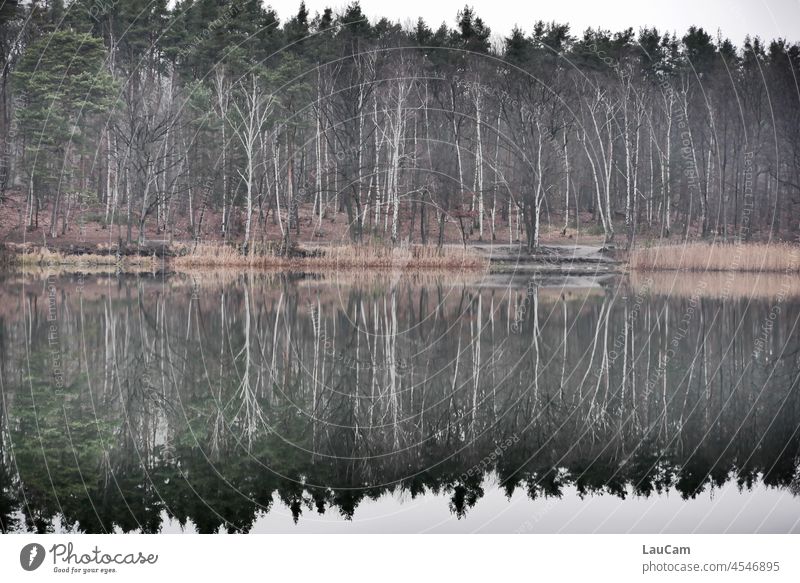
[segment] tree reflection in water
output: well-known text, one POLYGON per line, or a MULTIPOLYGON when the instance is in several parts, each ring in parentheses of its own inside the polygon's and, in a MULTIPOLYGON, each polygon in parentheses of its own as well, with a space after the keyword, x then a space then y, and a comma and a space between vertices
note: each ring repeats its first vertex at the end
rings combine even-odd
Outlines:
POLYGON ((557 497, 574 488, 578 495, 657 496, 674 490, 687 499, 731 481, 748 492, 757 484, 798 492, 798 301, 784 300, 779 318, 768 318, 773 305, 768 299, 722 298, 706 293, 675 298, 630 288, 626 282, 591 291, 515 286, 447 277, 350 279, 275 274, 234 276, 197 285, 188 277, 106 276, 6 279, 1 286, 2 438, 0 521, 3 530, 160 531, 166 517, 201 531, 247 531, 280 500, 298 521, 304 513, 333 511, 352 519, 359 506, 387 494, 446 494, 455 521, 481 501, 490 473, 509 496, 522 488, 531 499, 557 497), (63 387, 53 379, 60 350, 63 387), (56 310, 49 309, 53 287, 56 310))

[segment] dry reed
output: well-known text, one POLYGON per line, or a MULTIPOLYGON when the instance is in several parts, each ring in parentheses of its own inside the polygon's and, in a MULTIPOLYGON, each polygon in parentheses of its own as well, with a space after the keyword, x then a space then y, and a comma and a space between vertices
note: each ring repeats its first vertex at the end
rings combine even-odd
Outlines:
POLYGON ((629 253, 629 267, 635 271, 644 271, 675 270, 701 272, 713 272, 730 271, 743 272, 800 273, 800 247, 784 243, 709 244, 705 243, 690 243, 683 245, 666 245, 651 247, 639 247, 629 253))
MULTIPOLYGON (((447 247, 441 248, 425 245, 403 245, 395 247, 384 245, 357 245, 322 246, 307 250, 301 255, 286 256, 278 254, 274 247, 257 247, 246 255, 230 245, 208 243, 191 246, 174 246, 172 250, 175 256, 165 259, 171 268, 182 270, 212 268, 295 269, 346 270, 356 270, 365 268, 395 270, 451 270, 455 268, 467 270, 481 270, 488 267, 488 258, 473 250, 460 247, 447 247)), ((85 269, 106 266, 122 269, 161 266, 162 259, 146 256, 118 256, 112 252, 91 254, 72 254, 40 247, 19 246, 12 250, 14 263, 26 267, 64 267, 85 269)))
POLYGON ((280 255, 271 249, 255 250, 245 255, 230 246, 209 244, 201 244, 193 248, 187 254, 176 257, 171 263, 177 268, 218 267, 282 268, 310 268, 331 269, 354 268, 404 269, 442 269, 447 268, 482 269, 488 267, 488 259, 471 250, 458 247, 447 247, 440 249, 433 246, 413 245, 396 247, 371 245, 359 246, 354 245, 321 247, 303 257, 289 257, 280 255))

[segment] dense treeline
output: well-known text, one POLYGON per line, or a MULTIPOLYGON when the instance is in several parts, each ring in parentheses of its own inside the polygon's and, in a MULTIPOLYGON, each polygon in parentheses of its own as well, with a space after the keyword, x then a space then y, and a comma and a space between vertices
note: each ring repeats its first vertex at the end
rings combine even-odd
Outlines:
POLYGON ((78 214, 89 208, 104 225, 126 225, 128 242, 144 239, 148 228, 174 237, 221 238, 247 247, 266 238, 291 243, 303 226, 322 237, 323 221, 342 215, 355 242, 375 238, 444 243, 446 224, 456 225, 462 240, 521 240, 535 248, 545 224, 568 230, 578 227, 632 243, 636 233, 732 239, 792 235, 798 229, 800 194, 800 44, 747 38, 741 47, 693 26, 682 37, 652 29, 572 33, 567 25, 541 22, 496 41, 484 21, 468 6, 458 13, 455 28, 367 21, 357 2, 338 13, 309 14, 304 5, 285 23, 257 0, 182 0, 170 8, 165 0, 55 0, 3 4, 0 28, 2 64, 0 191, 18 191, 25 202, 19 221, 36 230, 46 208, 49 237, 65 233, 78 214), (188 219, 188 233, 174 233, 178 218, 188 219))

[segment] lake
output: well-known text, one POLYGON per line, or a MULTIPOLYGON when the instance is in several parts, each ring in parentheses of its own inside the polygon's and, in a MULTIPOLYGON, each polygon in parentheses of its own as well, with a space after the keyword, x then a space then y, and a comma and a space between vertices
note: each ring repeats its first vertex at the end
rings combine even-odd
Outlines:
POLYGON ((0 436, 0 526, 12 532, 800 532, 800 336, 797 332, 800 301, 780 277, 660 275, 549 280, 523 275, 353 273, 332 274, 264 273, 113 274, 7 273, 0 278, 0 436))

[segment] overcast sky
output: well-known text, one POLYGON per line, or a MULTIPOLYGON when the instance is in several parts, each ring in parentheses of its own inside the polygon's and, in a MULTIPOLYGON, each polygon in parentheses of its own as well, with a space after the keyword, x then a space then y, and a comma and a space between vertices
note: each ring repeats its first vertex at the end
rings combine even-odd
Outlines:
MULTIPOLYGON (((692 24, 700 25, 715 36, 718 30, 739 46, 747 33, 765 38, 785 37, 792 41, 800 41, 800 0, 571 0, 474 0, 467 2, 463 0, 361 0, 362 8, 370 19, 383 16, 402 23, 415 20, 421 15, 433 29, 443 22, 454 27, 457 11, 467 3, 474 7, 477 13, 491 27, 493 35, 505 36, 515 24, 528 33, 537 19, 570 23, 573 34, 579 34, 589 26, 606 28, 615 31, 630 27, 655 26, 660 29, 682 33, 692 24)), ((296 12, 301 0, 266 0, 279 14, 282 21, 296 12)), ((327 6, 337 9, 346 5, 348 0, 305 0, 311 15, 327 6)))

